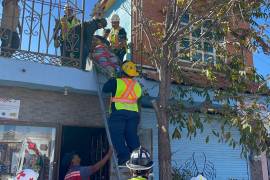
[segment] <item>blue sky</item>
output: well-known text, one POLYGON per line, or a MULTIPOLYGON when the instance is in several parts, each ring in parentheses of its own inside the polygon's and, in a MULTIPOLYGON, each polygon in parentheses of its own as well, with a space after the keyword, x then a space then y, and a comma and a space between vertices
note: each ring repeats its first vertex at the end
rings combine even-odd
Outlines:
MULTIPOLYGON (((268 56, 262 53, 255 53, 253 57, 254 57, 254 65, 257 70, 259 74, 262 74, 265 78, 268 75, 270 75, 270 56, 268 56)), ((268 80, 268 86, 270 86, 270 82, 268 80)))
MULTIPOLYGON (((263 53, 261 49, 258 50, 258 51, 253 54, 254 65, 257 70, 260 75, 261 73, 264 77, 268 77, 266 76, 270 75, 270 56, 263 53)), ((266 24, 270 25, 270 20, 264 21, 266 20, 260 20, 259 18, 258 23, 262 24, 266 24)), ((270 36, 270 29, 269 27, 266 31, 267 35, 270 36)), ((268 87, 270 87, 270 79, 268 82, 268 87)))

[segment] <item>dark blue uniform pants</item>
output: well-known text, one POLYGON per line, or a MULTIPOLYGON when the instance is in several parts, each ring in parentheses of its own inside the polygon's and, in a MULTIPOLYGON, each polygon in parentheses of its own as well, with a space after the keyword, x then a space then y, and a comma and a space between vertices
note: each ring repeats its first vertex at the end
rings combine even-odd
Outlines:
POLYGON ((112 112, 108 121, 109 128, 113 145, 116 151, 118 159, 118 164, 120 165, 124 163, 128 160, 130 159, 130 155, 132 151, 140 146, 139 137, 138 139, 137 130, 138 126, 140 117, 139 118, 139 113, 132 111, 122 110, 118 110, 120 111, 116 111, 112 112))

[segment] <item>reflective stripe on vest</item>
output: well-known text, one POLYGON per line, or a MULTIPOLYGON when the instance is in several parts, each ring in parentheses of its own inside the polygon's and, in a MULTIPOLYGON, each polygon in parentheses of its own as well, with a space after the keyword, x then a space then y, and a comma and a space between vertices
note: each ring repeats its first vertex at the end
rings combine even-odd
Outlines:
POLYGON ((110 33, 109 35, 109 39, 111 43, 111 45, 113 49, 117 49, 119 46, 119 39, 118 35, 121 28, 120 26, 118 29, 116 29, 112 28, 110 33))
POLYGON ((111 102, 114 102, 116 110, 127 110, 134 111, 138 112, 138 108, 137 101, 138 99, 141 95, 141 87, 137 81, 131 79, 125 78, 117 79, 117 80, 117 86, 115 95, 116 96, 111 98, 111 102))
POLYGON ((64 180, 81 180, 81 178, 80 171, 74 171, 69 173, 65 176, 64 180))
POLYGON ((73 17, 71 22, 66 19, 68 18, 64 17, 62 18, 61 18, 62 34, 62 38, 65 38, 67 33, 68 33, 70 29, 71 29, 75 26, 81 22, 77 19, 75 18, 77 17, 73 17))
MULTIPOLYGON (((123 92, 119 97, 114 97, 112 98, 112 102, 119 102, 128 103, 133 104, 131 103, 136 103, 138 98, 137 97, 134 91, 134 88, 137 82, 130 79, 128 79, 122 78, 124 79, 120 79, 124 81, 126 87, 124 88, 126 88, 123 92)), ((118 87, 117 89, 119 89, 118 87)))
POLYGON ((137 177, 133 178, 128 180, 148 180, 146 178, 140 177, 137 177))

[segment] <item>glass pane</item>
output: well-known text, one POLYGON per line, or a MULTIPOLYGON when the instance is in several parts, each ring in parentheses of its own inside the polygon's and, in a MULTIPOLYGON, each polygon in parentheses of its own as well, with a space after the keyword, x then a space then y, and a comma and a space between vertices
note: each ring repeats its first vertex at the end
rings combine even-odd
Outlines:
POLYGON ((181 19, 181 22, 184 23, 188 23, 189 21, 189 14, 185 13, 181 19))
POLYGON ((192 59, 193 61, 197 61, 202 60, 202 54, 200 53, 196 53, 192 55, 192 59))
POLYGON ((188 52, 186 53, 179 53, 179 59, 182 60, 190 61, 190 53, 188 52))
POLYGON ((192 33, 192 36, 196 38, 200 37, 201 33, 201 28, 200 27, 195 29, 194 29, 192 33))
MULTIPOLYGON (((195 50, 202 50, 202 42, 201 41, 195 42, 197 43, 193 42, 195 43, 194 46, 195 50)), ((194 41, 196 41, 195 39, 194 41)))
POLYGON ((0 179, 7 180, 16 179, 16 176, 22 171, 26 172, 30 172, 35 175, 40 179, 45 180, 52 180, 55 142, 55 137, 56 129, 47 127, 20 126, 12 125, 0 125, 0 179))
POLYGON ((214 56, 213 55, 205 54, 204 57, 204 61, 206 62, 213 63, 214 61, 214 56))
POLYGON ((212 21, 210 20, 205 20, 203 24, 203 27, 206 28, 210 28, 212 25, 212 21))
POLYGON ((188 48, 190 43, 189 39, 188 38, 184 38, 180 43, 180 47, 184 48, 188 48))
POLYGON ((216 41, 220 41, 223 42, 224 40, 224 35, 225 37, 224 33, 220 32, 215 32, 214 34, 214 38, 216 41))
POLYGON ((213 33, 211 32, 206 32, 205 36, 203 37, 208 40, 212 40, 213 36, 213 33))
POLYGON ((213 53, 213 47, 210 43, 206 42, 204 42, 204 50, 205 52, 209 52, 213 53))

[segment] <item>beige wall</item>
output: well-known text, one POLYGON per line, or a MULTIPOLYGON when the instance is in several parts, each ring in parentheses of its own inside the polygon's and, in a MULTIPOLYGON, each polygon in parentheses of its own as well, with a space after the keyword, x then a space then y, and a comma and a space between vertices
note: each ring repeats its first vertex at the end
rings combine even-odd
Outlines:
POLYGON ((98 102, 98 97, 93 95, 84 94, 70 93, 66 96, 61 92, 28 89, 26 88, 0 86, 0 97, 5 98, 10 98, 20 100, 20 104, 19 121, 34 122, 59 123, 58 124, 72 125, 87 126, 98 127, 103 126, 103 121, 101 115, 100 106, 98 102))

